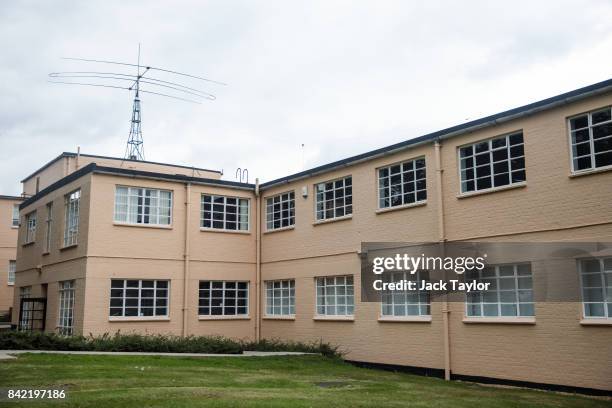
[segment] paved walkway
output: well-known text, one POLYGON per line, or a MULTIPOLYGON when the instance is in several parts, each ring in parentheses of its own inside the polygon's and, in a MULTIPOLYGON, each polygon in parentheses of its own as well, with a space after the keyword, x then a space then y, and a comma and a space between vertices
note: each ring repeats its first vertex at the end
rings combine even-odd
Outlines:
POLYGON ((255 357, 278 356, 303 355, 312 354, 314 353, 290 352, 272 352, 250 351, 246 351, 242 354, 217 354, 195 353, 168 353, 146 352, 113 352, 91 351, 56 351, 34 350, 0 350, 0 360, 14 359, 16 355, 28 353, 45 354, 63 354, 86 355, 106 355, 151 356, 182 357, 196 357, 200 358, 211 357, 255 357))

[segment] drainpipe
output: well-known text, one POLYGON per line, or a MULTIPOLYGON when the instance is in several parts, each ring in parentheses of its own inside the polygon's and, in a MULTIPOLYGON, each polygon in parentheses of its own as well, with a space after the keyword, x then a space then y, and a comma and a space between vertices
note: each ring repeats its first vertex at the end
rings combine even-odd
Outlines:
POLYGON ((77 151, 75 167, 75 171, 77 171, 79 169, 80 151, 80 146, 77 146, 77 151))
POLYGON ((255 328, 255 339, 258 343, 261 338, 261 213, 260 209, 261 199, 259 187, 259 179, 256 177, 255 184, 256 220, 256 235, 255 233, 256 241, 256 288, 255 292, 256 296, 256 305, 255 328))
POLYGON ((183 297, 182 316, 183 320, 182 329, 182 336, 188 336, 188 329, 189 307, 188 308, 189 289, 188 285, 189 279, 190 253, 190 236, 189 232, 190 228, 190 220, 191 204, 190 200, 191 190, 191 183, 185 183, 185 218, 184 241, 184 252, 183 256, 184 260, 183 281, 183 297))
MULTIPOLYGON (((434 143, 436 171, 437 203, 438 236, 438 240, 441 246, 442 251, 444 254, 444 244, 446 240, 444 220, 443 192, 442 181, 442 176, 443 170, 441 162, 441 156, 440 152, 441 146, 438 139, 434 143)), ((450 313, 447 296, 446 294, 442 303, 444 347, 444 374, 445 380, 451 380, 450 346, 450 331, 449 318, 450 313)))

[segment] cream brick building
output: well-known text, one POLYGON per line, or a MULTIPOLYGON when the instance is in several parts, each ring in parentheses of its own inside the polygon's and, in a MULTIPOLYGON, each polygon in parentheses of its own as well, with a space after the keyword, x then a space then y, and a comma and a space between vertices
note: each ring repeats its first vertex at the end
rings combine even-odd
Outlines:
MULTIPOLYGON (((520 266, 509 265, 514 294, 530 298, 523 304, 495 305, 496 314, 485 302, 413 303, 386 305, 359 302, 361 242, 556 241, 612 242, 612 79, 588 87, 259 185, 224 181, 216 171, 102 157, 64 153, 23 181, 25 195, 33 195, 21 205, 15 304, 20 295, 46 298, 45 330, 84 334, 123 331, 193 335, 216 334, 239 338, 279 338, 308 341, 321 339, 342 346, 351 361, 404 366, 445 377, 489 379, 612 391, 612 259, 604 256, 573 265, 579 302, 533 302, 533 292, 538 290, 538 267, 524 275, 520 266), (591 285, 580 290, 581 279, 591 285)), ((494 267, 495 279, 503 279, 504 270, 494 267)), ((13 314, 13 324, 20 325, 18 313, 13 314)))
POLYGON ((22 197, 0 195, 0 277, 0 314, 7 315, 13 304, 13 299, 17 249, 17 232, 19 224, 19 205, 22 201, 22 197))

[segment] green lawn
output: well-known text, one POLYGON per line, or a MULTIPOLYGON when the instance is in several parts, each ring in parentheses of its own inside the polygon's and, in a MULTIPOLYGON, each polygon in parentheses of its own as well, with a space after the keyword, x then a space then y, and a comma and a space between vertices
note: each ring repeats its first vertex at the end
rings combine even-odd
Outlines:
MULTIPOLYGON (((612 402, 608 400, 520 389, 496 388, 376 370, 357 368, 341 361, 314 356, 223 358, 186 358, 135 356, 96 356, 25 354, 14 360, 0 361, 0 387, 19 386, 64 386, 69 388, 69 399, 62 403, 46 403, 50 406, 99 407, 194 407, 198 406, 293 407, 353 406, 358 407, 485 407, 611 407, 612 402)), ((28 402, 26 406, 45 406, 43 402, 28 402)), ((0 406, 16 406, 15 403, 0 402, 0 406)))

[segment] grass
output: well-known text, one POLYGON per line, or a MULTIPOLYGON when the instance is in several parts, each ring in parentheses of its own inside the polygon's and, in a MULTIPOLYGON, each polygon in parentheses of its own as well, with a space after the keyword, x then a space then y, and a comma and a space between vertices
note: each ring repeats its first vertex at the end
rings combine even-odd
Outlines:
MULTIPOLYGON (((276 357, 224 357, 204 358, 141 356, 106 356, 25 354, 14 360, 0 361, 0 387, 27 386, 39 387, 62 386, 68 388, 69 400, 62 402, 27 402, 28 406, 115 407, 222 407, 231 406, 254 407, 335 407, 339 406, 360 407, 477 407, 578 407, 583 408, 612 406, 611 400, 530 390, 487 387, 468 383, 448 382, 438 379, 354 367, 340 360, 311 355, 276 357)), ((14 407, 14 402, 0 402, 0 406, 14 407)))

